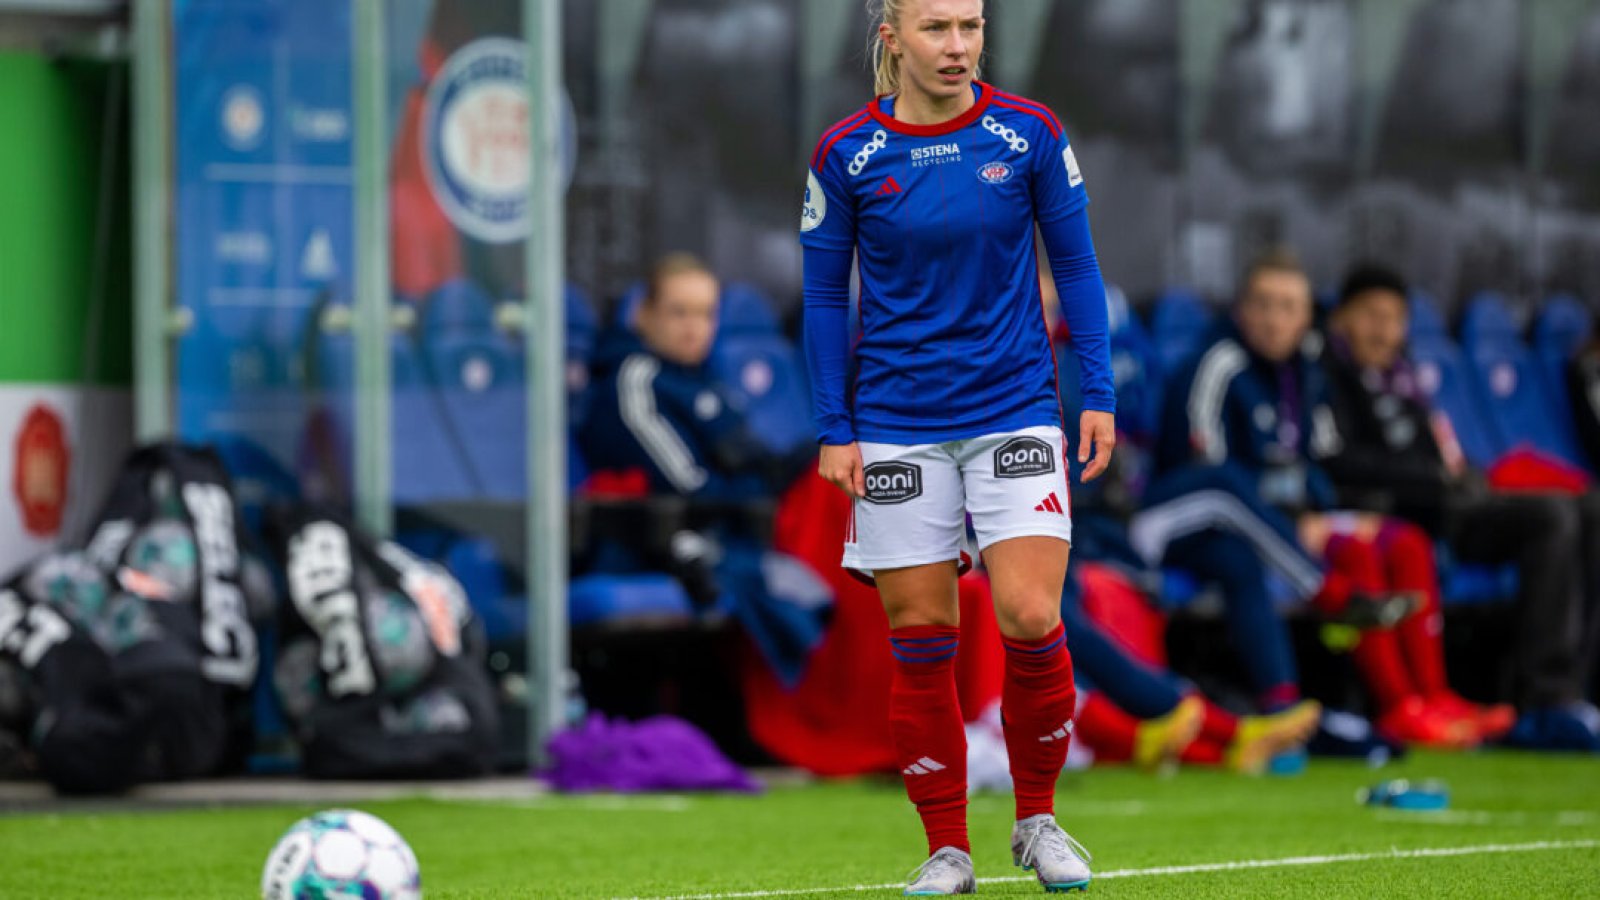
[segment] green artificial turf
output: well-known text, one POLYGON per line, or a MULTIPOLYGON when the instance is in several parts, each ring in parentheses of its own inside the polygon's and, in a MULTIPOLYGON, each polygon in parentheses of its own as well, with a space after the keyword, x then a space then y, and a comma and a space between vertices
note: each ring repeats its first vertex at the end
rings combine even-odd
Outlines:
MULTIPOLYGON (((1093 895, 1103 897, 1372 896, 1600 897, 1600 759, 1493 753, 1465 756, 1419 755, 1377 772, 1354 764, 1318 762, 1299 777, 1255 779, 1193 769, 1169 778, 1109 767, 1064 775, 1058 798, 1059 819, 1095 854, 1093 895), (1443 777, 1452 789, 1451 811, 1441 815, 1376 811, 1356 804, 1355 790, 1380 778, 1443 777), (1553 848, 1167 874, 1140 871, 1154 867, 1528 843, 1561 842, 1553 848)), ((360 805, 400 829, 421 859, 426 898, 651 897, 898 884, 925 854, 916 819, 896 782, 868 780, 776 789, 761 797, 555 797, 512 803, 409 800, 360 805)), ((254 896, 265 855, 283 830, 313 806, 147 812, 0 815, 0 898, 170 898, 254 896)), ((1015 879, 1006 845, 1012 813, 1008 794, 975 797, 970 816, 979 879, 1015 879)), ((1034 896, 1041 892, 1031 881, 982 881, 981 895, 1034 896)), ((868 896, 896 896, 891 889, 861 892, 868 896)))

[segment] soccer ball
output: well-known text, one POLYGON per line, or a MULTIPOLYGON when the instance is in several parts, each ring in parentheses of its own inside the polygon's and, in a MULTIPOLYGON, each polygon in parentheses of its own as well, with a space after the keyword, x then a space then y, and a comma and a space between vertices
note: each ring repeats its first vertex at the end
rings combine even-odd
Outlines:
POLYGON ((180 519, 164 518, 155 520, 140 528, 131 539, 125 558, 128 567, 159 582, 169 593, 163 599, 179 602, 193 602, 198 599, 201 579, 198 550, 191 527, 180 519))
POLYGON ((436 662, 436 654, 424 620, 414 601, 399 591, 366 594, 364 601, 369 646, 382 679, 384 692, 391 695, 404 695, 410 692, 430 674, 436 662))
POLYGON ((326 810, 296 822, 278 842, 268 857, 262 878, 263 900, 334 900, 341 897, 356 900, 416 900, 421 897, 419 868, 414 854, 397 832, 379 818, 356 810, 326 810))

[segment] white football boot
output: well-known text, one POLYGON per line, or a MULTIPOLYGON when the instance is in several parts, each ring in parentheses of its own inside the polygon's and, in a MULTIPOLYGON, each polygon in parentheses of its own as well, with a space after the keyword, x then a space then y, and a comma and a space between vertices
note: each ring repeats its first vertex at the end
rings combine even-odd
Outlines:
POLYGON ((955 847, 946 846, 939 849, 931 857, 908 876, 909 883, 904 892, 905 896, 931 896, 974 893, 976 886, 973 863, 969 854, 955 847))
POLYGON ((1033 872, 1047 892, 1083 891, 1087 889, 1092 877, 1088 864, 1093 859, 1087 850, 1063 830, 1050 814, 1039 814, 1017 822, 1010 838, 1014 864, 1033 872))

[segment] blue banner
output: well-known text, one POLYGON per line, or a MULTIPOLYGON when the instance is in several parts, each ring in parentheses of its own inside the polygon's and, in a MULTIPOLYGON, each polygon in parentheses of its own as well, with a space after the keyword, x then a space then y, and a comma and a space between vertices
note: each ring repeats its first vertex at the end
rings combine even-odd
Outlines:
POLYGON ((226 434, 250 438, 291 469, 305 449, 307 426, 316 407, 313 312, 323 306, 349 303, 353 258, 352 82, 350 5, 326 0, 175 0, 173 14, 175 117, 175 282, 177 303, 189 322, 176 347, 178 429, 183 438, 200 440, 226 434))

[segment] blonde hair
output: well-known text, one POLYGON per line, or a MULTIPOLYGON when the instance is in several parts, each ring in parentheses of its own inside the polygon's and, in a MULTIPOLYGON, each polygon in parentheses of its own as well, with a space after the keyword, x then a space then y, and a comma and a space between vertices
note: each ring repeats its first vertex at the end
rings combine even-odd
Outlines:
POLYGON ((643 300, 644 305, 653 306, 659 298, 662 287, 667 280, 680 275, 693 273, 706 275, 714 279, 716 276, 705 262, 693 254, 685 252, 671 252, 659 258, 652 267, 647 277, 646 290, 643 300))
MULTIPOLYGON (((899 57, 888 51, 879 28, 875 25, 872 30, 869 42, 869 51, 873 64, 875 84, 874 93, 880 96, 899 93, 901 87, 899 57)), ((902 0, 867 0, 867 10, 869 17, 876 19, 878 25, 886 24, 896 29, 902 12, 902 0)))
POLYGON ((1296 275, 1309 280, 1309 276, 1297 253, 1290 247, 1281 244, 1271 247, 1253 259, 1245 269, 1238 286, 1242 294, 1249 291, 1258 277, 1268 272, 1281 272, 1296 275))
MULTIPOLYGON (((875 82, 874 93, 879 96, 899 93, 902 87, 899 57, 889 51, 883 39, 879 26, 885 24, 897 30, 904 8, 903 0, 867 0, 866 7, 869 18, 876 21, 869 38, 869 56, 872 61, 875 82)), ((975 79, 981 75, 981 59, 974 62, 973 73, 975 79)))

